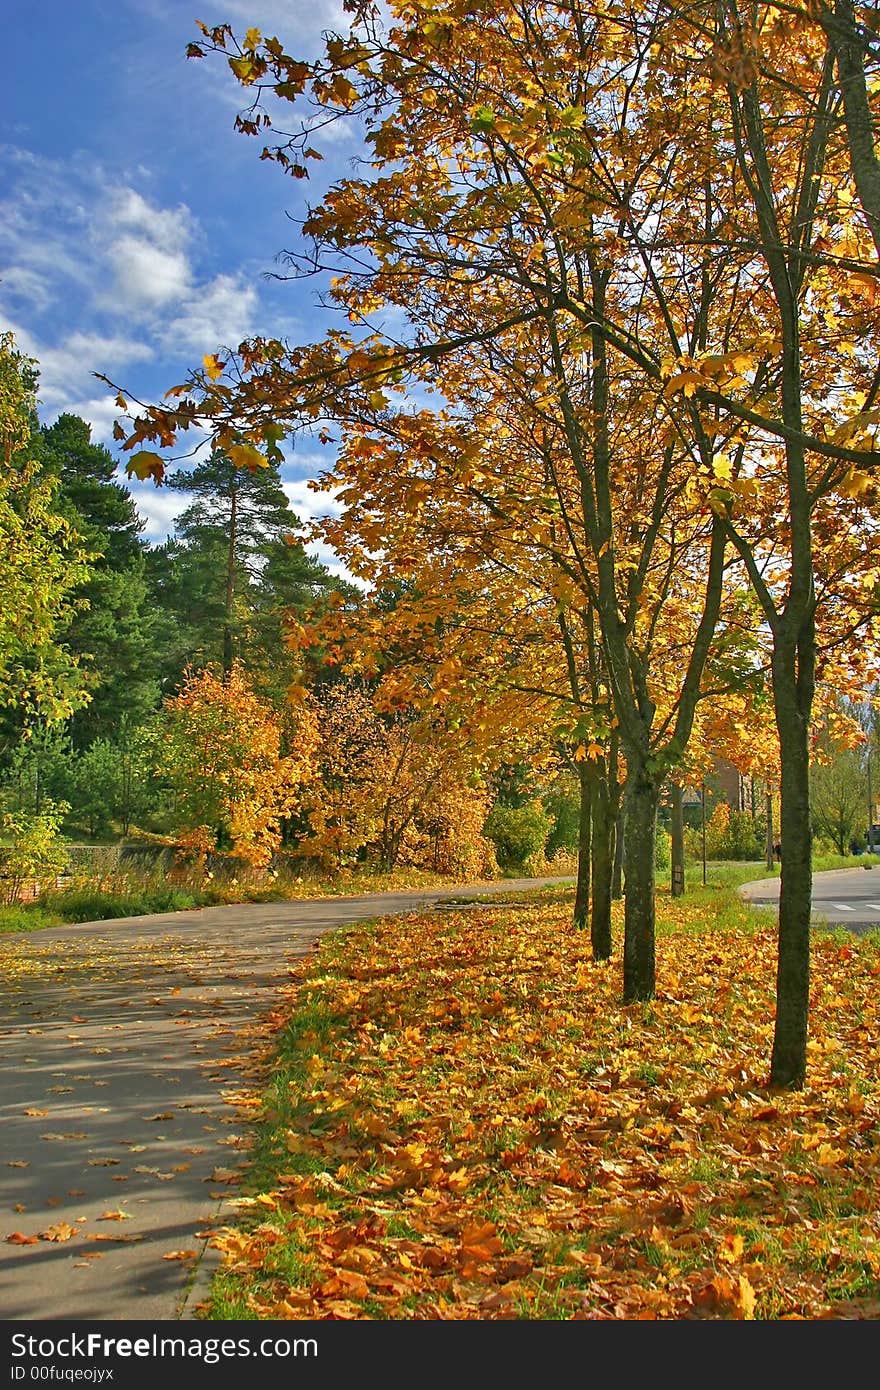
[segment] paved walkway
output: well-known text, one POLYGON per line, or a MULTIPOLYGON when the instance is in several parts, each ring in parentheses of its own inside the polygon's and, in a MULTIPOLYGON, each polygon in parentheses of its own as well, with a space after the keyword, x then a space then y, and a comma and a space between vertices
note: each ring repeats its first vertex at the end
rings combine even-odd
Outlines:
POLYGON ((207 1283, 207 1234, 246 1163, 246 1112, 236 1103, 254 1071, 254 1042, 246 1033, 280 1004, 295 959, 311 952, 322 933, 348 922, 424 908, 458 896, 503 893, 571 880, 542 879, 296 902, 235 905, 93 923, 0 938, 0 1319, 165 1320, 190 1316, 207 1283))
MULTIPOLYGON (((857 935, 880 929, 880 868, 856 862, 854 867, 818 872, 812 876, 812 921, 815 926, 842 926, 857 935)), ((739 890, 742 897, 756 906, 775 906, 779 901, 780 879, 776 876, 745 883, 739 890)))

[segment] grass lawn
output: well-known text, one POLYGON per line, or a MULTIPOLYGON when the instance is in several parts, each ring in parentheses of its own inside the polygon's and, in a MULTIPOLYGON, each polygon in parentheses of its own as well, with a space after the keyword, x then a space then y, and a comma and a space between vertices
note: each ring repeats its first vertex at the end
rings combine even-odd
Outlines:
POLYGON ((769 1093, 766 1084, 774 1009, 775 935, 772 916, 746 908, 730 887, 709 887, 674 901, 661 892, 658 907, 658 998, 652 1005, 621 1005, 621 909, 615 904, 615 957, 609 965, 590 961, 588 938, 570 929, 570 901, 558 891, 508 907, 490 903, 362 924, 326 936, 293 985, 283 1023, 267 1036, 266 1091, 252 1097, 253 1147, 233 1218, 215 1236, 224 1260, 204 1315, 216 1319, 762 1319, 875 1318, 880 1316, 880 1214, 878 1210, 880 1083, 875 1060, 880 1014, 880 937, 814 934, 808 1085, 800 1093, 769 1093))

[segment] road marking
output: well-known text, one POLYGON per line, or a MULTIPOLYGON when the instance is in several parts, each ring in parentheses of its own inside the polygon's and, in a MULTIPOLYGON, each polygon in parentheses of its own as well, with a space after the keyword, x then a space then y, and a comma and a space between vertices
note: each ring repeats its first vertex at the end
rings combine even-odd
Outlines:
POLYGON ((866 903, 865 906, 874 910, 880 912, 880 904, 876 903, 866 903))
POLYGON ((835 902, 830 905, 838 910, 849 912, 853 911, 855 909, 849 904, 844 904, 835 902))

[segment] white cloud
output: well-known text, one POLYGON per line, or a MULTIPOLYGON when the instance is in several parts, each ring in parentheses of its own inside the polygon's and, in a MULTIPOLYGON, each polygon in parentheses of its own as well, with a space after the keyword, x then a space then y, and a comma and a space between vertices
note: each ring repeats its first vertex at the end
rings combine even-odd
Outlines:
MULTIPOLYGON (((234 347, 256 329, 260 316, 260 285, 235 266, 220 273, 207 273, 200 261, 211 250, 196 218, 187 205, 165 206, 97 167, 61 163, 0 146, 0 154, 11 171, 9 202, 0 206, 0 318, 4 326, 29 325, 17 335, 21 346, 39 360, 41 373, 40 405, 52 415, 87 401, 93 416, 100 414, 101 437, 109 437, 110 410, 97 411, 93 373, 99 372, 144 396, 126 369, 153 361, 168 364, 162 391, 180 370, 170 364, 180 358, 187 364, 224 345, 234 347)), ((292 331, 276 322, 270 331, 292 331)))
MULTIPOLYGON (((114 424, 120 413, 115 405, 113 396, 109 394, 105 397, 98 397, 60 401, 56 410, 47 410, 43 412, 44 422, 49 423, 49 417, 62 413, 73 414, 87 421, 92 426, 91 435, 93 442, 109 445, 113 442, 112 432, 114 424)), ((41 396, 45 404, 45 398, 41 396)))
POLYGON ((340 0, 309 0, 309 4, 291 4, 289 0, 225 0, 224 17, 233 24, 245 22, 248 27, 258 27, 265 36, 277 35, 290 49, 295 41, 315 47, 322 30, 331 30, 347 34, 350 27, 350 20, 346 15, 340 0))
POLYGON ((174 490, 160 488, 150 483, 140 483, 135 480, 127 483, 136 505, 139 514, 144 522, 144 538, 154 544, 164 542, 173 531, 176 518, 186 509, 190 501, 189 494, 174 490))
POLYGON ((105 261, 113 273, 113 301, 118 310, 126 306, 148 310, 163 308, 189 293, 193 276, 189 249, 195 228, 191 212, 184 205, 174 209, 157 207, 132 188, 122 187, 105 196, 101 217, 96 219, 93 240, 99 261, 105 261))
POLYGON ((315 519, 326 515, 333 516, 341 515, 342 508, 337 498, 337 489, 323 489, 319 491, 309 487, 306 480, 284 481, 283 487, 293 509, 305 526, 315 519))
POLYGON ((162 341, 171 350, 204 354, 222 345, 235 346, 253 330, 258 302, 257 290, 240 275, 221 274, 208 283, 193 288, 184 299, 179 312, 162 331, 162 341))
POLYGON ((44 311, 52 302, 53 296, 45 277, 36 270, 22 265, 14 265, 6 269, 0 269, 0 290, 14 301, 22 301, 31 305, 38 311, 44 311))
POLYGON ((161 209, 152 204, 135 190, 127 186, 116 190, 109 200, 108 221, 110 225, 127 228, 158 245, 162 245, 171 250, 184 250, 191 240, 195 227, 193 215, 184 204, 174 209, 161 209))
POLYGON ((125 305, 135 307, 160 308, 180 299, 190 289, 191 273, 189 259, 180 251, 171 251, 134 236, 126 235, 119 238, 108 248, 107 257, 114 272, 114 299, 118 307, 125 305))
MULTIPOLYGON (((304 528, 309 528, 313 522, 326 516, 338 516, 342 509, 338 496, 338 489, 316 489, 309 487, 307 479, 283 480, 284 490, 293 509, 304 528)), ((305 548, 307 553, 325 565, 332 574, 364 587, 347 569, 331 546, 321 539, 307 541, 305 548)))

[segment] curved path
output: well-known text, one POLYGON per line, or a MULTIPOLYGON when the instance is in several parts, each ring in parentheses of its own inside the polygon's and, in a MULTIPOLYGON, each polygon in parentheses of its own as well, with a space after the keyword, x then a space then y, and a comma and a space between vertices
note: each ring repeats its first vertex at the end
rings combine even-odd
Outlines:
POLYGON ((190 1316, 205 1287, 211 1261, 204 1261, 208 1233, 246 1160, 242 1104, 257 1043, 245 1036, 279 1004, 295 958, 308 954, 325 931, 353 921, 417 910, 467 895, 499 894, 571 880, 533 878, 443 889, 264 904, 242 904, 92 923, 0 938, 0 1319, 163 1320, 190 1316))

